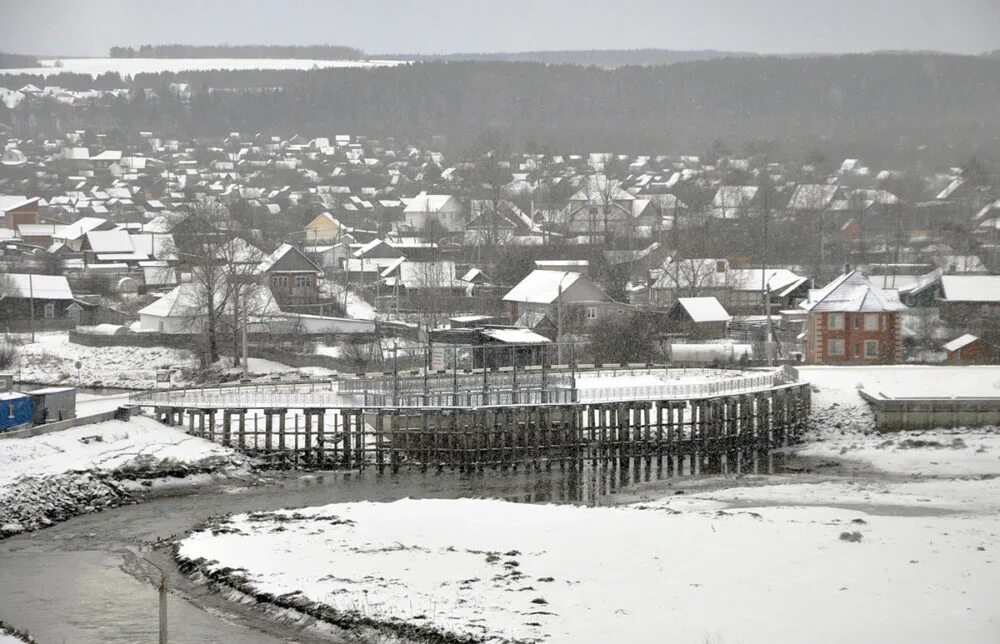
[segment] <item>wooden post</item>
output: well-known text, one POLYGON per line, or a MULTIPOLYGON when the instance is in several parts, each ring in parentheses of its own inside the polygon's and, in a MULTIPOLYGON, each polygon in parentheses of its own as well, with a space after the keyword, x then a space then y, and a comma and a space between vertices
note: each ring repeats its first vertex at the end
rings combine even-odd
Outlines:
POLYGON ((222 441, 223 446, 227 447, 231 447, 231 431, 232 409, 224 409, 223 414, 222 441))
POLYGON ((315 451, 316 465, 322 468, 326 461, 325 448, 326 435, 325 430, 325 410, 322 408, 316 408, 316 415, 317 424, 316 429, 316 449, 315 451))

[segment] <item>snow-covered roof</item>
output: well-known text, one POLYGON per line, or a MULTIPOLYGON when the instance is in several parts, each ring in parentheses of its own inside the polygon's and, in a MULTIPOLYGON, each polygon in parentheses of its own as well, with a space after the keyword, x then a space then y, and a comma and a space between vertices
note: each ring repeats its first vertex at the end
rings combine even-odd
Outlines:
POLYGON ((693 322, 729 322, 733 317, 727 313, 719 301, 714 297, 685 297, 677 299, 678 303, 687 313, 693 322))
POLYGON ((943 345, 943 349, 949 352, 956 351, 980 339, 976 336, 971 334, 965 334, 943 345))
MULTIPOLYGON (((258 274, 262 274, 268 271, 280 260, 288 253, 294 251, 298 251, 295 247, 287 243, 282 243, 277 249, 262 259, 255 272, 258 274)), ((321 269, 313 263, 311 259, 305 258, 315 268, 316 272, 321 272, 321 269)))
POLYGON ((121 229, 102 231, 91 230, 85 234, 87 240, 91 250, 98 253, 131 253, 134 249, 133 245, 127 230, 121 229))
POLYGON ((20 195, 0 195, 0 212, 5 212, 17 209, 38 201, 39 201, 39 197, 30 198, 20 195))
POLYGON ((941 277, 944 300, 968 302, 1000 302, 1000 275, 945 275, 941 277))
POLYGON ((552 342, 549 339, 526 328, 488 328, 482 330, 481 334, 507 344, 544 344, 552 342))
POLYGON ((559 296, 560 288, 563 292, 584 276, 580 273, 574 272, 535 269, 504 296, 503 301, 509 301, 548 304, 555 302, 559 296))
POLYGON ((839 277, 821 289, 810 291, 809 300, 802 305, 805 310, 812 312, 876 312, 901 311, 907 308, 900 300, 898 291, 894 289, 882 289, 876 286, 860 272, 854 270, 839 277))
POLYGON ((453 198, 452 195, 434 195, 421 193, 416 196, 408 200, 404 212, 411 213, 436 212, 440 210, 453 198))
POLYGON ((620 187, 620 182, 616 180, 609 180, 603 173, 587 177, 583 185, 575 194, 570 197, 570 201, 601 202, 605 199, 612 201, 631 201, 635 199, 633 195, 620 187))
MULTIPOLYGON (((7 273, 3 278, 7 283, 4 290, 9 292, 12 297, 60 300, 73 300, 73 295, 66 277, 62 276, 7 273)), ((5 295, 0 292, 0 300, 5 295)))
POLYGON ((75 240, 82 237, 91 231, 102 225, 107 224, 107 220, 99 217, 83 217, 73 223, 66 226, 63 232, 63 239, 70 240, 75 240))

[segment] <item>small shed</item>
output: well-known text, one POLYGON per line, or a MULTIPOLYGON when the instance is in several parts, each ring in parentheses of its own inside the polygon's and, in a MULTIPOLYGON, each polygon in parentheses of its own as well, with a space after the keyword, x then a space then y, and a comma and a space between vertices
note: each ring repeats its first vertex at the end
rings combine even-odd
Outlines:
POLYGON ((0 431, 7 431, 30 425, 32 421, 32 397, 26 394, 13 392, 0 393, 0 431))
POLYGON ((943 345, 943 349, 947 352, 946 361, 950 363, 987 363, 991 361, 991 347, 983 339, 971 334, 965 334, 943 345))
POLYGON ((33 402, 33 418, 36 425, 75 417, 76 388, 71 387, 50 387, 28 392, 33 402))
POLYGON ((667 312, 667 317, 674 331, 684 332, 699 338, 725 338, 728 323, 732 318, 718 300, 714 297, 680 297, 676 301, 667 312))

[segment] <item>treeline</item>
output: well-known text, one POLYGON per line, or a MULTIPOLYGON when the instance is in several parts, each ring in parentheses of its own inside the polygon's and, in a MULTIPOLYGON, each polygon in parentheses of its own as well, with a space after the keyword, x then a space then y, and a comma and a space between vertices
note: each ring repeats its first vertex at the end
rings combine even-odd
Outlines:
POLYGON ((460 53, 437 55, 407 54, 383 54, 372 56, 376 59, 423 61, 492 61, 515 62, 535 62, 549 64, 568 64, 589 65, 611 68, 629 65, 660 65, 732 57, 748 57, 760 55, 752 52, 735 52, 712 50, 673 50, 648 48, 628 50, 567 50, 479 53, 460 53))
POLYGON ((253 45, 186 45, 180 44, 150 45, 146 44, 137 48, 116 46, 111 48, 109 54, 111 58, 241 58, 344 60, 364 59, 364 52, 360 49, 344 46, 322 45, 291 46, 253 45))
MULTIPOLYGON (((927 150, 995 153, 1000 147, 1000 60, 978 56, 880 54, 793 59, 771 58, 722 59, 652 67, 627 66, 611 70, 592 67, 495 62, 436 62, 369 69, 331 69, 300 71, 228 71, 139 74, 132 78, 101 77, 100 83, 155 90, 158 101, 137 96, 114 107, 47 106, 59 128, 142 129, 175 136, 215 136, 233 130, 311 135, 345 132, 430 141, 445 152, 463 151, 479 133, 489 132, 516 149, 595 151, 608 150, 649 154, 681 154, 701 151, 719 138, 734 147, 763 142, 787 155, 819 148, 834 154, 872 155, 868 159, 908 158, 927 150), (184 102, 171 96, 166 86, 174 82, 189 82, 194 95, 184 102), (216 92, 212 89, 259 87, 254 91, 216 92)), ((48 122, 26 102, 3 117, 23 136, 32 136, 48 122)), ((0 86, 17 87, 40 81, 26 76, 0 77, 0 86)), ((56 75, 47 84, 63 84, 56 75)))
POLYGON ((32 68, 41 66, 38 60, 35 56, 16 54, 11 54, 0 52, 0 69, 32 68))

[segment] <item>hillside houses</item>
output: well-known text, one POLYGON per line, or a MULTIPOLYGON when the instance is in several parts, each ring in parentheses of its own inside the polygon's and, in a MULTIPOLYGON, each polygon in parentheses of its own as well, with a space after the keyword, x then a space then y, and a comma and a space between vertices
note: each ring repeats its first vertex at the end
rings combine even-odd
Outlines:
MULTIPOLYGON (((660 321, 692 323, 702 307, 686 308, 680 300, 712 298, 730 319, 711 339, 759 342, 765 312, 778 323, 808 298, 810 288, 831 282, 853 265, 878 288, 896 291, 902 302, 946 325, 954 337, 978 330, 953 326, 962 305, 942 289, 948 276, 993 276, 1000 268, 1000 208, 993 187, 950 167, 922 176, 856 159, 818 164, 740 156, 640 155, 572 150, 508 154, 488 159, 442 153, 426 143, 328 132, 223 132, 211 137, 183 139, 156 132, 99 133, 75 131, 31 140, 0 134, 5 165, 0 166, 0 264, 6 271, 62 275, 78 297, 139 299, 135 311, 190 279, 196 261, 189 248, 200 241, 240 238, 270 263, 254 276, 283 310, 325 315, 361 300, 377 316, 423 327, 454 317, 506 314, 510 323, 552 334, 561 313, 565 332, 589 332, 602 322, 650 312, 660 321), (204 222, 194 215, 207 203, 218 204, 230 221, 204 222), (487 186, 479 170, 489 160, 497 173, 487 186), (561 270, 564 294, 550 282, 561 270)), ((781 336, 795 351, 805 348, 794 323, 781 336)), ((23 100, 51 100, 30 91, 23 100)))

